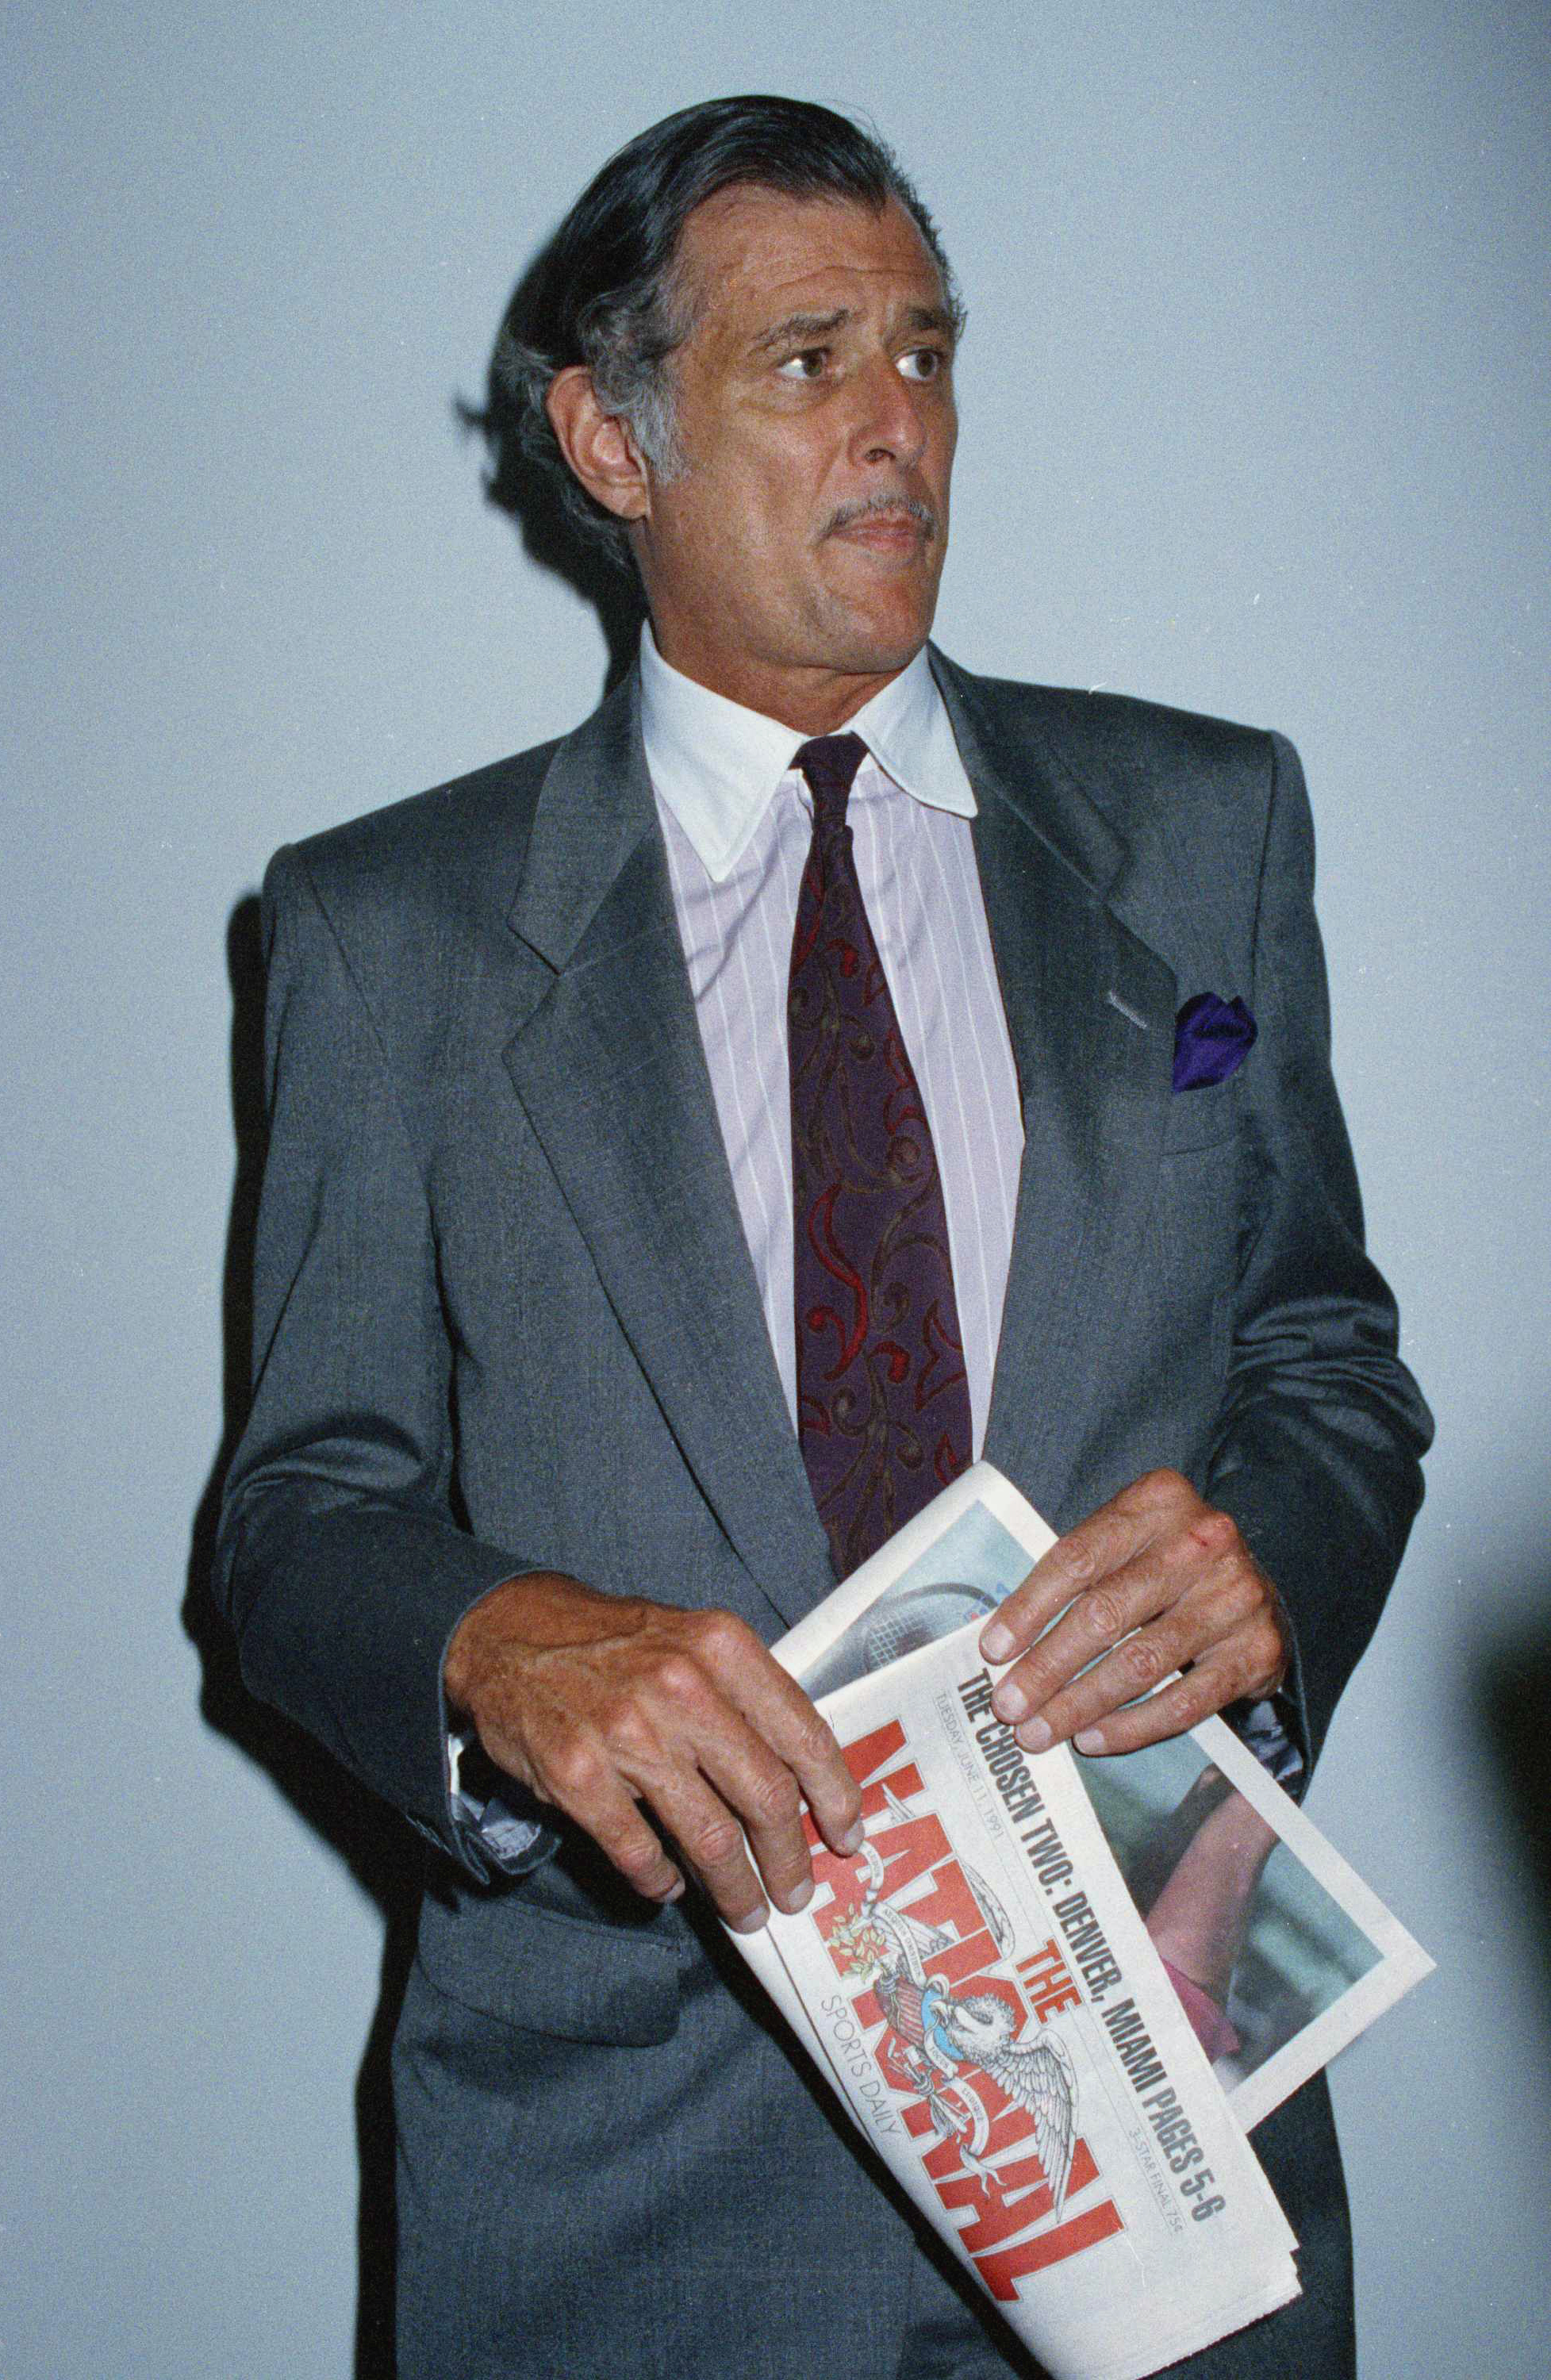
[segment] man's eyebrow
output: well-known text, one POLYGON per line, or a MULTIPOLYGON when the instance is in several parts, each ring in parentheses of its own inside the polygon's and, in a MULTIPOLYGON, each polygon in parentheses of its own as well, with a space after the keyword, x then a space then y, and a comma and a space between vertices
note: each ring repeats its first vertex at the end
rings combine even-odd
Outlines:
MULTIPOLYGON (((826 314, 793 313, 755 338, 750 352, 760 355, 782 347, 794 347, 818 343, 855 320, 853 309, 842 308, 826 314)), ((904 310, 903 322, 912 331, 942 334, 951 339, 956 334, 953 315, 944 307, 914 305, 904 310)))
POLYGON ((761 353, 782 346, 816 343, 846 325, 853 318, 853 310, 842 308, 826 314, 793 313, 763 333, 752 344, 752 352, 761 353))
POLYGON ((908 327, 917 331, 940 334, 951 339, 957 334, 953 315, 944 307, 914 306, 907 310, 904 319, 908 327))

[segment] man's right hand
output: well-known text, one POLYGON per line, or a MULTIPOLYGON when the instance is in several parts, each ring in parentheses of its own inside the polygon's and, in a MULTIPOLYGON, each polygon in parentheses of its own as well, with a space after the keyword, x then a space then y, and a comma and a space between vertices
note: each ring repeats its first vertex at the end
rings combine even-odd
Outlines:
POLYGON ((443 1673, 449 1701, 474 1724, 484 1750, 501 1768, 584 1828, 637 1891, 660 1902, 678 1898, 685 1879, 642 1813, 648 1805, 728 1924, 740 1931, 756 1931, 768 1918, 767 1896, 789 1914, 806 1906, 814 1888, 801 1811, 805 1801, 824 1840, 843 1855, 861 1844, 861 1796, 828 1725, 749 1627, 726 1610, 689 1610, 599 1593, 561 1573, 534 1572, 502 1584, 464 1615, 449 1645, 443 1673))

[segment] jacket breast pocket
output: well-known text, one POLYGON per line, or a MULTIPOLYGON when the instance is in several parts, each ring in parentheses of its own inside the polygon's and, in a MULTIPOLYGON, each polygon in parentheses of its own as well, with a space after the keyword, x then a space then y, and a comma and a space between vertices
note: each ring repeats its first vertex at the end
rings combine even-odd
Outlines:
POLYGON ((1198 1148, 1208 1148, 1234 1137, 1241 1115, 1240 1073, 1224 1082, 1170 1095, 1163 1141, 1164 1159, 1198 1148))
POLYGON ((526 1902, 519 1892, 482 1899, 461 1898, 454 1908, 429 1898, 422 1910, 417 1962, 425 1980, 446 1999, 523 2032, 572 2041, 641 2047, 669 2041, 678 2026, 683 1963, 674 1943, 572 1917, 526 1902))

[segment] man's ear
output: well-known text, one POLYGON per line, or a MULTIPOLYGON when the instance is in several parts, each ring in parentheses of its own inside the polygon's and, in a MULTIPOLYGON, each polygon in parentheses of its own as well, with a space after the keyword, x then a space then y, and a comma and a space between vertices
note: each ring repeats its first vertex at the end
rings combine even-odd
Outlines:
POLYGON ((544 400, 551 427, 567 464, 588 493, 601 505, 625 522, 646 518, 650 509, 649 480, 646 464, 629 425, 622 417, 605 411, 600 402, 588 370, 575 364, 561 370, 551 382, 544 400))

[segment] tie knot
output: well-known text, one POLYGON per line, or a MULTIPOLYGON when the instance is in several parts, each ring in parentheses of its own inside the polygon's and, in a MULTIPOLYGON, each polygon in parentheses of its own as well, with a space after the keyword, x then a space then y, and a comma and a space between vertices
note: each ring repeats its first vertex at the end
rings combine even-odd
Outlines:
POLYGON ((849 732, 808 740, 797 751, 793 764, 804 774, 814 795, 816 825, 822 830, 843 822, 849 791, 868 748, 861 737, 849 732))

